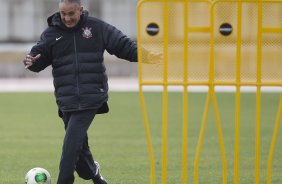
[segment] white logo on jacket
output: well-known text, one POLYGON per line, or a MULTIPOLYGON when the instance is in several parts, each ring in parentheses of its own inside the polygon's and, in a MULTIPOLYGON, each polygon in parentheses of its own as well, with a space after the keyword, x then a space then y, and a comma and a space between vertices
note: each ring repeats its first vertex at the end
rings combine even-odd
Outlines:
POLYGON ((56 41, 60 40, 63 36, 59 36, 61 37, 57 37, 56 40, 56 41))
POLYGON ((92 31, 91 33, 92 28, 84 27, 86 28, 82 28, 83 31, 82 36, 87 39, 88 39, 92 37, 92 31))

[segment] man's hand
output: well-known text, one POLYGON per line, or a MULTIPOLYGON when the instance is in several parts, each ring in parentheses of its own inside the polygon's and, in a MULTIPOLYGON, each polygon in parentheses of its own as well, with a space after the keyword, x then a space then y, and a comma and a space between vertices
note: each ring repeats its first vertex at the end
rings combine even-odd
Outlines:
POLYGON ((158 52, 153 52, 148 50, 144 48, 142 48, 142 62, 148 64, 159 64, 163 62, 163 54, 158 52))
POLYGON ((37 54, 37 55, 33 57, 34 56, 28 55, 26 56, 24 60, 25 68, 28 68, 33 65, 34 61, 35 62, 40 58, 41 54, 37 54))
POLYGON ((161 53, 148 52, 146 59, 146 62, 144 63, 153 64, 159 64, 163 62, 163 54, 161 53))

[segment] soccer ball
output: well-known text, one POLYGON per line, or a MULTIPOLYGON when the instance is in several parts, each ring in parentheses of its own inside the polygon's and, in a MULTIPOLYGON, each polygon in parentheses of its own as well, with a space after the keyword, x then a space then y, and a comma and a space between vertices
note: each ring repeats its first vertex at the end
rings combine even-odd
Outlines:
POLYGON ((25 177, 25 184, 51 184, 51 177, 49 173, 46 169, 37 167, 38 168, 34 168, 28 171, 25 177))

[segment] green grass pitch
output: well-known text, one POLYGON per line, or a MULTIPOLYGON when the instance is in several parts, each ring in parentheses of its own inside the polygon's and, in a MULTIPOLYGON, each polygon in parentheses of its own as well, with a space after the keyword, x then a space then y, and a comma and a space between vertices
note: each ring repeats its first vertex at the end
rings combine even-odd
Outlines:
MULTIPOLYGON (((62 143, 64 134, 63 123, 57 115, 57 107, 52 93, 0 93, 0 147, 0 184, 17 184, 24 183, 24 177, 27 171, 34 167, 43 167, 51 173, 52 183, 56 183, 62 143)), ((110 112, 105 115, 97 115, 89 130, 89 140, 91 149, 96 160, 100 162, 102 174, 112 184, 150 184, 149 171, 149 159, 138 92, 111 92, 109 100, 110 112)), ((251 93, 242 94, 241 105, 241 127, 239 173, 239 182, 247 184, 254 182, 255 153, 255 94, 251 93)), ((181 170, 182 98, 181 93, 169 93, 168 101, 169 105, 168 114, 169 125, 167 183, 181 184, 181 170)), ((222 179, 221 169, 222 165, 212 105, 208 114, 208 118, 199 165, 199 183, 221 183, 222 179)), ((217 95, 227 159, 227 174, 228 183, 233 183, 234 151, 234 143, 235 95, 231 93, 217 95)), ((267 161, 280 95, 279 93, 267 93, 262 95, 261 151, 261 182, 265 184, 266 178, 267 161)), ((193 183, 193 165, 199 134, 206 96, 206 93, 190 93, 188 102, 189 106, 188 115, 189 119, 188 132, 188 177, 189 183, 193 183)), ((160 93, 152 92, 145 94, 146 103, 149 117, 155 154, 156 166, 156 177, 157 183, 161 183, 161 116, 162 98, 160 93)), ((280 128, 273 161, 272 183, 282 183, 282 137, 280 128)), ((85 184, 91 182, 82 180, 76 176, 76 184, 85 184)))

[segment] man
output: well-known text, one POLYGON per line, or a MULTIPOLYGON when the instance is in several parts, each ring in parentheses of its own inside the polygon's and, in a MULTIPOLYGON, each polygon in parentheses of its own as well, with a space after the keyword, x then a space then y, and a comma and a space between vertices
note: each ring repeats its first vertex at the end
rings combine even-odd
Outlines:
MULTIPOLYGON (((91 180, 96 184, 107 184, 106 180, 101 176, 99 164, 95 162, 89 149, 87 131, 96 114, 105 113, 109 112, 107 103, 108 97, 108 89, 107 76, 105 72, 105 67, 103 63, 103 54, 105 50, 111 54, 113 54, 120 58, 133 62, 137 62, 137 48, 136 43, 131 40, 120 31, 111 25, 93 17, 88 16, 88 12, 83 10, 80 0, 59 0, 59 11, 47 19, 48 27, 42 34, 38 43, 34 46, 24 60, 25 67, 34 72, 39 72, 51 64, 54 82, 56 102, 59 108, 59 114, 62 118, 65 125, 65 134, 60 165, 60 169, 57 184, 74 184, 74 171, 76 171, 80 177, 86 180, 91 180)), ((151 56, 154 60, 154 54, 148 53, 148 57, 151 56)))

